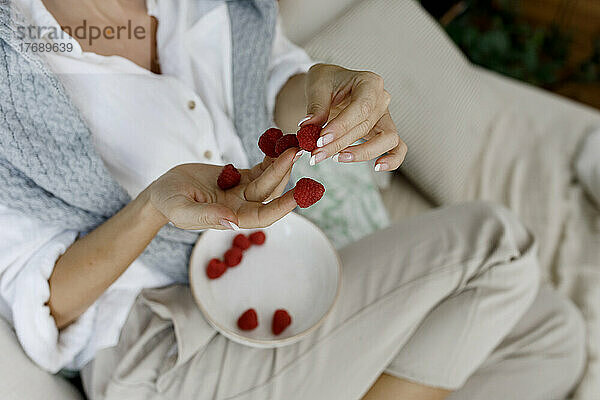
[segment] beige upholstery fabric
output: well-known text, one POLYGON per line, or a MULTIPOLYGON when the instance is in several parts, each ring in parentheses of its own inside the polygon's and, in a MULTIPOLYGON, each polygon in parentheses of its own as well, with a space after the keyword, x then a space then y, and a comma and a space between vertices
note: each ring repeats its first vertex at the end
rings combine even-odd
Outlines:
POLYGON ((14 332, 7 322, 0 318, 0 348, 2 353, 0 364, 0 399, 5 400, 78 400, 82 398, 78 391, 62 377, 51 375, 36 366, 21 349, 14 332))
POLYGON ((400 174, 395 174, 392 179, 388 188, 382 190, 382 198, 387 210, 391 221, 397 222, 408 217, 417 215, 429 210, 434 206, 423 195, 416 190, 415 186, 410 183, 405 177, 400 174))
POLYGON ((332 21, 336 20, 338 17, 355 4, 362 0, 279 0, 281 15, 285 32, 288 38, 299 45, 303 45, 322 29, 332 21))

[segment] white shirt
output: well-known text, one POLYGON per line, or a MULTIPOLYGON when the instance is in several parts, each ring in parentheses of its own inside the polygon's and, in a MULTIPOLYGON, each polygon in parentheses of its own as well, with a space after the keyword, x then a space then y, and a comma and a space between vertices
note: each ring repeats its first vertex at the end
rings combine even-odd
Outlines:
MULTIPOLYGON (((159 20, 157 44, 163 75, 156 75, 119 56, 107 57, 84 52, 73 38, 44 40, 67 41, 74 44, 74 52, 50 54, 47 59, 90 128, 96 149, 113 177, 134 197, 155 179, 174 166, 185 162, 232 163, 240 167, 248 167, 248 160, 232 121, 233 107, 230 24, 226 3, 213 0, 147 0, 148 12, 159 20)), ((59 332, 46 304, 49 297, 48 279, 58 258, 76 239, 78 232, 66 231, 57 226, 44 225, 0 204, 0 314, 12 323, 25 352, 44 369, 54 373, 63 368, 79 369, 95 356, 98 350, 115 345, 128 313, 139 291, 144 288, 164 286, 171 283, 168 277, 147 267, 139 260, 134 261, 121 277, 72 325, 59 332)), ((278 24, 272 54, 267 91, 267 108, 272 111, 278 91, 292 75, 307 71, 312 64, 305 52, 286 40, 278 24)), ((35 26, 60 26, 40 0, 17 0, 19 5, 35 26)))

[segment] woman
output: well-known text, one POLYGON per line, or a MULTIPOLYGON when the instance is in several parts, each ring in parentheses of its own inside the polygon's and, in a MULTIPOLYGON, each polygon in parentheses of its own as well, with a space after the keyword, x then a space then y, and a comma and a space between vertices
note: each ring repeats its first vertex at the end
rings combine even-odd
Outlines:
POLYGON ((377 233, 340 251, 344 269, 341 295, 330 317, 318 331, 299 343, 276 350, 253 349, 232 343, 207 327, 183 286, 168 286, 185 281, 187 255, 197 235, 183 230, 254 228, 269 225, 296 208, 292 190, 282 195, 298 155, 292 148, 276 159, 257 160, 256 135, 272 119, 286 129, 299 122, 325 125, 310 164, 335 156, 340 163, 376 159, 376 171, 397 170, 406 152, 387 109, 391 98, 377 74, 312 63, 305 54, 286 40, 275 23, 277 7, 273 1, 157 0, 18 0, 10 10, 5 2, 0 27, 4 126, 0 129, 3 151, 0 161, 2 248, 2 315, 12 322, 26 354, 51 373, 64 369, 81 370, 86 392, 91 399, 135 398, 336 399, 386 399, 563 398, 575 386, 584 366, 582 322, 573 306, 539 283, 535 241, 514 216, 496 205, 475 203, 439 210, 377 233), (244 169, 242 185, 225 193, 214 186, 220 166, 230 162, 244 169), (22 45, 28 41, 63 45, 40 60, 22 45), (118 36, 121 27, 131 27, 135 34, 118 36), (142 288, 169 287, 148 291, 137 297, 142 288), (61 34, 68 29, 77 39, 61 34), (366 143, 350 146, 363 137, 366 143))

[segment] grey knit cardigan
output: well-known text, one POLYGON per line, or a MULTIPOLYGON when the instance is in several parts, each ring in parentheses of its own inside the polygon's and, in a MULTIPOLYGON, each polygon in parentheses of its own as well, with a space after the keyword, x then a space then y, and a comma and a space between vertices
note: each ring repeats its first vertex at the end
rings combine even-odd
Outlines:
MULTIPOLYGON (((51 224, 86 234, 112 216, 131 200, 127 193, 110 175, 93 147, 90 132, 78 110, 74 106, 57 78, 38 55, 22 51, 18 28, 27 26, 23 17, 8 0, 0 0, 0 203, 46 224, 51 224)), ((233 64, 234 124, 251 161, 257 161, 261 158, 257 145, 258 136, 271 122, 266 109, 266 81, 277 14, 276 0, 227 0, 231 24, 233 64)), ((188 282, 187 270, 189 255, 198 235, 166 225, 140 256, 148 266, 165 272, 176 282, 188 282)))

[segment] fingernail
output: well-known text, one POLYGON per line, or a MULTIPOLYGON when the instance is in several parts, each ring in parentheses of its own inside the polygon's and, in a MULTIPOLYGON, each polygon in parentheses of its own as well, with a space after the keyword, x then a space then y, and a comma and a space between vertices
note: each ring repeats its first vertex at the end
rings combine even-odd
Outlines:
POLYGON ((307 115, 307 116, 303 118, 303 119, 298 122, 298 127, 299 127, 305 122, 309 120, 314 116, 312 115, 307 115))
POLYGON ((234 223, 233 222, 226 219, 222 219, 218 222, 220 222, 220 224, 230 230, 238 231, 240 230, 239 226, 234 223))
POLYGON ((326 134, 326 135, 319 137, 319 139, 317 141, 317 147, 322 147, 332 142, 334 138, 333 135, 334 134, 326 134))
POLYGON ((375 169, 376 172, 384 171, 388 169, 388 164, 386 163, 379 163, 377 164, 376 164, 374 169, 375 169))
POLYGON ((294 163, 302 156, 303 152, 303 150, 299 150, 301 151, 298 151, 294 157, 293 162, 294 163))
POLYGON ((310 163, 308 163, 312 166, 313 166, 326 159, 327 157, 327 156, 324 152, 320 152, 311 156, 310 163))
POLYGON ((339 153, 337 161, 340 162, 350 162, 354 159, 354 155, 351 153, 339 153))

